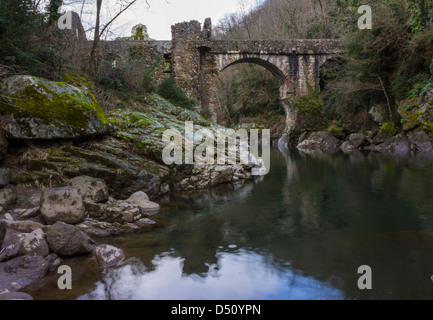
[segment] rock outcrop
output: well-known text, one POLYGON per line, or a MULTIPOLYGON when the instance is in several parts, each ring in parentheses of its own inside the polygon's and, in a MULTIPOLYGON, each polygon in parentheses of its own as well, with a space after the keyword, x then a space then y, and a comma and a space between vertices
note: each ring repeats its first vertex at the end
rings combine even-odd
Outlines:
MULTIPOLYGON (((37 77, 17 75, 9 77, 0 82, 0 90, 2 94, 0 101, 0 120, 8 138, 17 139, 40 139, 75 138, 106 133, 109 129, 108 121, 103 110, 92 94, 85 90, 64 83, 51 81, 37 77)), ((3 148, 0 140, 0 150, 3 148)))

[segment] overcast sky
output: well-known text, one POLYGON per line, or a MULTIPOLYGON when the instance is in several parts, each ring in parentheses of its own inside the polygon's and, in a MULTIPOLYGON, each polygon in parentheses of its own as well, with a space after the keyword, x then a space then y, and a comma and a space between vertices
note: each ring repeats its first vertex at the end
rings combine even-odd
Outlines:
MULTIPOLYGON (((242 6, 246 8, 250 8, 261 0, 148 0, 150 7, 146 6, 144 0, 139 0, 137 4, 132 7, 117 19, 116 23, 111 30, 118 36, 130 36, 132 27, 140 23, 147 26, 150 37, 157 40, 171 40, 171 25, 181 22, 193 20, 197 20, 202 24, 206 18, 210 17, 214 26, 227 14, 238 12, 242 6)), ((95 10, 93 1, 90 1, 87 11, 91 15, 82 17, 85 25, 94 25, 94 14, 95 10)), ((105 16, 111 16, 116 12, 116 8, 112 5, 116 0, 105 0, 105 12, 112 11, 105 16)), ((81 11, 77 7, 74 11, 81 11)))

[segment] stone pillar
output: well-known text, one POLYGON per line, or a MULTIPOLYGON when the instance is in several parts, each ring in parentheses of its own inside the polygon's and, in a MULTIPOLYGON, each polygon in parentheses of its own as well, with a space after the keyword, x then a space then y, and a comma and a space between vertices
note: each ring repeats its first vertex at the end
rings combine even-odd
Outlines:
POLYGON ((201 104, 202 110, 207 110, 211 113, 212 117, 211 121, 217 122, 216 102, 216 83, 218 75, 218 69, 215 56, 208 47, 202 47, 200 51, 201 55, 200 64, 201 67, 200 72, 200 88, 201 104))
POLYGON ((188 22, 180 23, 172 26, 172 44, 173 42, 171 58, 172 56, 172 72, 175 83, 185 90, 189 98, 196 100, 200 105, 201 101, 201 98, 199 90, 200 84, 200 54, 199 47, 202 41, 203 37, 201 25, 198 21, 192 21, 188 22))

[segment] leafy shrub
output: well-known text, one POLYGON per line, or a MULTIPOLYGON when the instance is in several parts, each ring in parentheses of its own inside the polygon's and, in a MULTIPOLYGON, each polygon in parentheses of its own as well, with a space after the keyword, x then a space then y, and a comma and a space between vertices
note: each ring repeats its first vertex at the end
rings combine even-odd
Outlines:
POLYGON ((168 77, 161 82, 157 89, 157 93, 162 97, 174 104, 187 109, 192 109, 197 103, 193 100, 188 98, 186 94, 182 88, 177 85, 172 77, 168 77))
POLYGON ((320 92, 319 90, 314 88, 309 84, 307 84, 308 90, 308 94, 304 96, 299 97, 295 102, 295 106, 298 107, 299 112, 306 113, 319 113, 323 112, 324 104, 324 103, 320 96, 320 92))
POLYGON ((147 93, 151 93, 155 91, 156 87, 152 72, 152 67, 149 67, 148 63, 141 59, 134 59, 123 65, 118 66, 108 61, 102 61, 99 66, 98 71, 95 76, 95 81, 96 81, 105 88, 119 91, 124 93, 128 92, 147 93))

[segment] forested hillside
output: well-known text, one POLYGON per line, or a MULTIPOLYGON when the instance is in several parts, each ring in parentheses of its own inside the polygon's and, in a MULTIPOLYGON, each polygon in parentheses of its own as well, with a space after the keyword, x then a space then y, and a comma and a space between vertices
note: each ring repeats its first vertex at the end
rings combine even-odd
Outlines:
MULTIPOLYGON (((373 0, 369 1, 349 0, 267 0, 251 11, 241 10, 241 13, 228 16, 216 27, 215 36, 221 39, 258 39, 335 38, 344 39, 346 50, 344 60, 326 64, 321 71, 322 81, 320 98, 313 93, 311 97, 319 101, 326 116, 338 127, 352 131, 369 129, 376 124, 399 128, 402 120, 396 111, 400 101, 417 97, 433 87, 433 2, 422 0, 373 0), (362 16, 358 12, 359 6, 368 4, 372 8, 373 20, 372 30, 359 30, 358 19, 362 16)), ((222 82, 219 93, 220 113, 229 122, 250 122, 256 117, 275 122, 276 115, 283 117, 283 113, 278 106, 278 83, 269 72, 259 67, 242 65, 230 68, 222 74, 222 82)))

